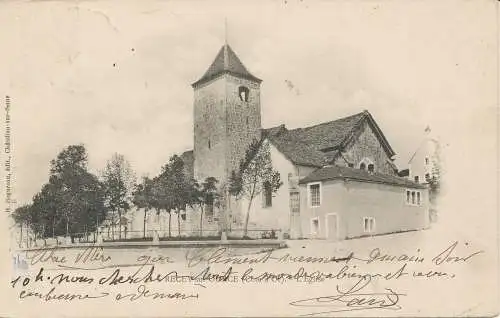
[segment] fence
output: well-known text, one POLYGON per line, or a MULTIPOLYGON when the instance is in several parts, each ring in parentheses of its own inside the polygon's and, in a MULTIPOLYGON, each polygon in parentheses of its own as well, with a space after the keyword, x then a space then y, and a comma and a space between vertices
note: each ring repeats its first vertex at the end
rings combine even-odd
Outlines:
MULTIPOLYGON (((155 234, 158 234, 160 241, 194 241, 221 240, 223 234, 218 230, 197 230, 171 231, 170 236, 168 231, 146 230, 148 231, 122 231, 121 235, 117 232, 113 233, 105 231, 99 231, 103 242, 136 242, 153 241, 155 234)), ((35 240, 33 236, 29 235, 17 239, 18 246, 22 248, 47 247, 84 243, 96 243, 99 241, 97 232, 71 233, 67 236, 59 236, 55 237, 39 238, 35 240)), ((277 229, 248 229, 245 235, 244 229, 232 229, 226 232, 227 238, 229 240, 276 240, 281 238, 281 230, 277 229)))

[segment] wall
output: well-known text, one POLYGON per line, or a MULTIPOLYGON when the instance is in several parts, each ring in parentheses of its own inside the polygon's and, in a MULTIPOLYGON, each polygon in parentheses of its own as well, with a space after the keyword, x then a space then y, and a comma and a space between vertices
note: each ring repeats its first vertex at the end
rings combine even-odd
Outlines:
MULTIPOLYGON (((291 217, 290 212, 289 199, 290 185, 289 174, 291 174, 292 178, 296 177, 297 168, 282 154, 270 143, 271 162, 274 168, 279 171, 281 180, 283 184, 273 196, 271 207, 264 207, 262 194, 260 194, 254 199, 250 210, 249 229, 280 229, 287 233, 290 232, 291 217)), ((237 222, 232 226, 236 228, 243 228, 244 224, 244 219, 247 211, 248 201, 245 197, 240 200, 240 213, 236 214, 237 222)), ((268 143, 268 139, 263 142, 268 143)))
POLYGON ((231 171, 239 169, 240 161, 244 158, 246 151, 252 140, 260 140, 261 122, 260 93, 260 84, 256 82, 235 77, 227 74, 226 86, 227 120, 227 133, 229 144, 226 154, 228 167, 227 174, 230 175, 231 171), (249 90, 248 101, 242 101, 239 96, 239 86, 246 86, 249 90))
POLYGON ((260 83, 236 77, 228 74, 224 74, 216 79, 194 90, 194 156, 195 160, 194 167, 195 177, 200 180, 210 176, 216 177, 221 182, 227 179, 232 170, 237 170, 251 141, 260 138, 261 119, 260 100, 260 83), (239 86, 244 86, 250 89, 248 101, 242 101, 239 96, 239 86), (210 150, 207 144, 210 139, 210 150))
POLYGON ((406 188, 402 187, 389 185, 354 181, 333 180, 322 182, 321 206, 316 208, 309 207, 307 200, 307 185, 301 185, 301 195, 304 199, 301 205, 302 213, 301 218, 302 230, 305 237, 311 237, 311 218, 319 215, 320 227, 318 238, 326 238, 325 225, 325 217, 327 213, 337 213, 339 225, 339 239, 351 238, 367 235, 364 231, 363 217, 375 217, 375 230, 371 235, 427 228, 429 220, 428 213, 428 189, 417 189, 422 192, 421 206, 411 206, 406 204, 406 188))
POLYGON ((219 180, 225 176, 226 154, 226 125, 225 102, 225 78, 221 77, 213 81, 194 90, 194 170, 195 178, 202 180, 209 176, 215 177, 219 180), (210 138, 211 149, 208 148, 208 141, 210 138))
MULTIPOLYGON (((147 236, 151 237, 151 231, 157 230, 160 236, 161 237, 168 237, 168 222, 169 214, 163 211, 158 216, 155 210, 151 210, 147 212, 146 219, 146 228, 147 236)), ((144 229, 144 209, 133 209, 125 216, 129 219, 127 238, 138 238, 143 237, 144 229)), ((189 209, 186 212, 186 220, 180 220, 180 228, 181 236, 198 236, 200 233, 200 211, 189 209)), ((218 235, 219 231, 217 221, 211 222, 209 223, 204 214, 203 225, 203 236, 218 235)), ((172 212, 171 221, 171 237, 178 237, 178 217, 176 213, 172 212)), ((213 214, 218 214, 215 210, 213 214)), ((118 236, 115 232, 115 237, 119 237, 118 236)), ((123 229, 122 231, 122 238, 123 236, 123 229)), ((106 236, 107 232, 103 234, 106 236)))
POLYGON ((343 184, 339 181, 334 182, 325 182, 321 183, 321 203, 319 207, 310 207, 310 204, 307 191, 307 186, 302 184, 300 185, 301 209, 300 220, 301 224, 302 236, 308 238, 326 238, 325 223, 325 216, 329 213, 335 213, 339 214, 342 210, 345 190, 343 184), (311 233, 311 219, 315 217, 319 217, 319 231, 316 236, 311 233))
MULTIPOLYGON (((369 124, 365 121, 360 133, 346 148, 345 152, 342 153, 345 158, 357 168, 359 167, 359 164, 364 157, 368 158, 374 163, 376 171, 382 173, 393 175, 396 175, 391 165, 387 162, 390 159, 369 124)), ((345 161, 341 156, 335 161, 335 165, 345 166, 346 165, 345 161)))

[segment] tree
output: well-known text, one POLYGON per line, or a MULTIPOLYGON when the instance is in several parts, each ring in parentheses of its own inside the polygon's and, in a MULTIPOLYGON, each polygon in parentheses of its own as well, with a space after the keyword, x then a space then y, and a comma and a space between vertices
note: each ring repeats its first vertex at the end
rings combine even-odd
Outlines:
POLYGON ((241 161, 239 171, 232 171, 229 181, 229 193, 239 199, 243 197, 248 200, 248 204, 245 219, 243 236, 247 236, 250 212, 253 200, 262 193, 265 188, 269 189, 272 194, 276 193, 283 183, 281 182, 279 172, 273 169, 271 160, 269 143, 254 140, 250 145, 246 152, 244 159, 241 161))
MULTIPOLYGON (((102 175, 104 187, 105 187, 106 201, 107 208, 112 212, 112 223, 115 224, 115 213, 118 213, 119 234, 118 236, 121 240, 121 232, 122 212, 126 211, 130 208, 130 204, 134 183, 135 185, 135 175, 129 163, 122 154, 114 153, 111 159, 107 163, 102 175)), ((114 225, 113 227, 113 238, 114 236, 114 225)))
POLYGON ((218 180, 213 177, 208 177, 200 184, 195 181, 192 182, 190 188, 191 194, 191 198, 189 201, 189 206, 197 206, 200 211, 200 236, 204 235, 203 234, 203 218, 206 205, 213 207, 216 202, 219 198, 219 195, 217 187, 218 180))
MULTIPOLYGON (((169 160, 162 176, 162 179, 166 188, 168 200, 168 208, 172 210, 177 214, 178 230, 178 236, 181 236, 180 227, 181 211, 186 211, 186 206, 190 204, 192 189, 192 185, 191 180, 188 179, 185 173, 183 160, 177 155, 173 155, 169 160)), ((170 219, 169 221, 169 227, 170 225, 170 219)))
POLYGON ((26 204, 15 209, 15 210, 11 215, 14 220, 15 224, 19 225, 20 227, 20 247, 23 240, 23 227, 25 226, 29 226, 31 216, 30 215, 32 208, 31 204, 26 204))
POLYGON ((25 223, 31 229, 35 237, 44 239, 50 236, 56 236, 63 235, 70 236, 73 242, 77 232, 88 232, 97 229, 99 220, 104 218, 105 212, 103 187, 96 176, 87 171, 87 154, 84 145, 70 145, 62 150, 50 163, 50 173, 49 180, 33 198, 32 204, 20 207, 14 212, 13 217, 16 223, 21 225, 21 232, 25 223))
POLYGON ((153 194, 153 181, 147 177, 143 177, 142 183, 136 185, 133 193, 133 197, 132 201, 135 206, 139 209, 144 209, 143 228, 143 238, 147 237, 146 236, 146 227, 147 215, 148 211, 154 207, 153 194))
POLYGON ((171 212, 172 208, 170 191, 168 187, 166 173, 167 175, 168 165, 167 165, 162 168, 162 173, 158 176, 153 179, 152 184, 152 193, 153 197, 152 202, 152 207, 156 210, 156 214, 159 216, 162 210, 169 214, 168 236, 171 237, 171 212))
POLYGON ((185 211, 188 204, 189 206, 192 195, 192 183, 187 177, 184 171, 184 163, 178 155, 173 155, 169 160, 169 162, 163 166, 160 175, 154 178, 153 187, 153 203, 156 208, 158 213, 163 210, 169 213, 169 237, 171 237, 171 215, 172 211, 177 214, 178 230, 178 234, 180 237, 180 227, 181 211, 185 211))
MULTIPOLYGON (((70 235, 72 242, 77 232, 92 231, 97 228, 97 224, 105 215, 104 197, 105 195, 102 183, 98 180, 96 176, 87 171, 87 154, 84 145, 70 145, 58 154, 57 158, 51 161, 51 175, 49 179, 51 191, 42 192, 38 201, 42 202, 42 206, 46 206, 48 202, 55 202, 55 211, 57 211, 54 218, 64 218, 66 225, 65 231, 67 236, 70 235)), ((60 235, 58 230, 57 226, 54 231, 56 235, 60 235)))
POLYGON ((178 234, 179 238, 181 234, 180 227, 181 211, 186 211, 186 207, 190 202, 191 197, 189 193, 192 193, 190 183, 184 171, 184 162, 179 156, 175 155, 170 158, 169 163, 169 173, 167 176, 167 183, 169 191, 171 195, 171 207, 177 215, 178 234))

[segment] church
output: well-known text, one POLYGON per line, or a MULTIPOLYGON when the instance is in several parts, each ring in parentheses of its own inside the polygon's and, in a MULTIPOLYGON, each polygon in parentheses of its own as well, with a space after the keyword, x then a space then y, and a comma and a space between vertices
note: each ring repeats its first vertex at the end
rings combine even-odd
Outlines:
MULTIPOLYGON (((194 92, 193 115, 194 149, 183 153, 181 157, 187 177, 201 182, 208 177, 216 177, 220 189, 227 189, 231 171, 237 171, 249 145, 255 140, 261 141, 259 151, 268 151, 273 169, 279 172, 282 185, 275 192, 263 191, 253 200, 249 213, 247 237, 259 239, 270 233, 284 239, 321 239, 336 240, 429 228, 429 194, 427 185, 400 176, 394 162, 395 152, 370 112, 366 110, 343 118, 335 118, 335 113, 331 114, 332 120, 309 127, 289 129, 283 124, 276 127, 262 128, 260 91, 262 80, 250 73, 232 48, 227 43, 222 46, 209 68, 192 86, 194 92)), ((226 195, 225 206, 205 206, 202 225, 199 211, 189 209, 179 216, 172 216, 172 232, 187 236, 217 236, 224 232, 228 238, 242 236, 249 200, 226 195), (178 223, 176 217, 183 218, 178 223)), ((162 236, 168 227, 166 217, 152 217, 149 228, 155 228, 162 236)))
MULTIPOLYGON (((257 139, 269 149, 273 168, 278 171, 283 184, 274 194, 264 191, 252 205, 249 215, 249 237, 256 230, 273 230, 285 239, 318 238, 334 240, 428 228, 429 224, 428 190, 426 186, 398 176, 398 170, 393 161, 395 153, 382 131, 368 110, 362 112, 309 127, 289 129, 284 125, 264 129, 261 124, 261 109, 260 88, 263 81, 250 73, 230 46, 225 42, 207 70, 192 86, 194 93, 194 149, 183 153, 181 157, 185 163, 186 173, 197 180, 203 180, 207 177, 216 177, 220 187, 226 187, 231 171, 237 171, 248 147, 253 140, 257 139)), ((207 208, 204 228, 219 232, 223 230, 236 235, 242 229, 247 203, 244 198, 230 203, 230 212, 224 213, 216 208, 207 208)), ((196 227, 197 212, 186 214, 188 220, 183 227, 196 227)))

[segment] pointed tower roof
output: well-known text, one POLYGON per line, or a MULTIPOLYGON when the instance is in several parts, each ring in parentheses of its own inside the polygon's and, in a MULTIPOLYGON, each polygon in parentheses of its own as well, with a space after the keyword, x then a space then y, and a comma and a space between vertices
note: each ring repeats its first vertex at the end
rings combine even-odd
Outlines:
POLYGON ((205 73, 199 80, 192 84, 193 87, 195 87, 211 80, 222 74, 228 73, 237 76, 245 78, 251 80, 259 82, 263 81, 261 80, 250 73, 243 64, 231 47, 226 43, 222 47, 219 51, 216 57, 208 69, 205 73))

